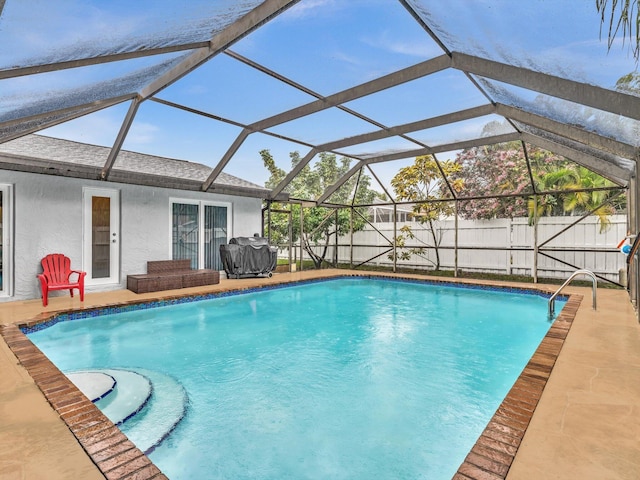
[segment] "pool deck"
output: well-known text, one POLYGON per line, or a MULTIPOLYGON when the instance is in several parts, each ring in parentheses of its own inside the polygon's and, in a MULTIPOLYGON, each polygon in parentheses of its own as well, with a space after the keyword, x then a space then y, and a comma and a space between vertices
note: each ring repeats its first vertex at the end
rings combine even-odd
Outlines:
MULTIPOLYGON (((583 298, 516 455, 506 475, 507 480, 590 479, 632 480, 640 478, 640 325, 626 292, 621 290, 598 289, 598 311, 591 310, 591 288, 566 287, 565 292, 580 294, 583 298)), ((0 342, 0 477, 6 480, 32 480, 105 479, 104 475, 89 456, 58 413, 53 409, 24 366, 20 363, 3 338, 0 342)), ((275 275, 271 278, 223 280, 218 285, 138 295, 126 290, 86 294, 84 303, 67 295, 51 297, 46 309, 39 300, 0 303, 0 325, 17 324, 55 312, 161 299, 168 297, 257 287, 269 284, 349 274, 377 275, 371 272, 351 272, 343 270, 322 270, 275 275)), ((477 478, 496 480, 505 478, 488 470, 479 472, 477 478)), ((144 478, 166 478, 158 472, 147 474, 144 478)), ((531 288, 532 284, 490 283, 531 288)), ((482 284, 486 282, 463 279, 464 282, 482 284)), ((539 286, 552 292, 557 286, 539 286)), ((430 279, 423 276, 400 275, 420 279, 430 279)), ((471 478, 458 473, 459 480, 471 478)))

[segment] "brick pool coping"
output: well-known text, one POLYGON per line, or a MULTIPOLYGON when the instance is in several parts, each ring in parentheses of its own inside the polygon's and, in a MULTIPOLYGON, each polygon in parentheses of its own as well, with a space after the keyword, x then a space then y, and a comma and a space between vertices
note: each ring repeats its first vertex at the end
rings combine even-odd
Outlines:
MULTIPOLYGON (((50 322, 61 315, 69 315, 71 311, 43 313, 25 322, 0 326, 0 333, 20 363, 27 371, 50 404, 62 419, 95 464, 108 480, 138 479, 143 480, 163 480, 168 478, 31 342, 21 328, 33 328, 50 322)), ((507 475, 579 307, 583 296, 572 294, 531 358, 454 476, 452 480, 504 480, 507 475)), ((436 280, 420 280, 410 277, 386 277, 376 276, 370 278, 384 278, 494 290, 518 291, 551 295, 548 291, 540 288, 469 284, 436 280)), ((164 304, 178 303, 273 288, 273 284, 263 287, 250 287, 203 295, 188 294, 165 297, 160 301, 164 304)), ((96 316, 92 312, 120 310, 124 307, 141 308, 146 304, 159 302, 147 299, 143 301, 134 301, 88 309, 83 317, 96 316)), ((316 281, 279 282, 275 287, 316 281)), ((367 275, 340 275, 326 279, 357 277, 370 277, 367 275)))
POLYGON ((548 380, 567 336, 582 300, 582 295, 572 294, 509 392, 498 408, 453 478, 453 480, 501 480, 505 479, 548 380))

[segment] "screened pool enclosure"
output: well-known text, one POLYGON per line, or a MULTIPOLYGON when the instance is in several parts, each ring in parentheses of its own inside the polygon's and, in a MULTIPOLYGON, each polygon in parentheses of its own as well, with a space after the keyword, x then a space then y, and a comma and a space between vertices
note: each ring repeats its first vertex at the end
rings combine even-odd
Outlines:
MULTIPOLYGON (((348 238, 358 222, 368 223, 370 210, 385 204, 394 215, 407 207, 427 224, 437 214, 450 220, 528 215, 535 229, 538 218, 553 211, 574 213, 575 224, 590 215, 626 213, 629 241, 640 229, 636 172, 640 143, 640 78, 631 38, 622 34, 607 41, 610 3, 602 14, 591 1, 575 0, 557 2, 384 0, 339 2, 328 0, 212 0, 133 2, 0 0, 0 165, 1 169, 159 187, 230 194, 264 199, 267 235, 279 220, 284 240, 302 249, 306 214, 324 217, 313 227, 333 234, 336 263, 352 260, 338 257, 337 237, 348 238), (84 158, 46 159, 22 155, 14 147, 24 137, 37 134, 110 147, 99 161, 84 158), (210 168, 179 179, 132 169, 122 158, 126 150, 202 163, 210 168), (220 181, 224 173, 249 181, 236 185, 220 181), (592 199, 571 210, 566 206, 582 195, 592 199), (560 171, 568 172, 563 181, 548 181, 560 171), (490 204, 500 204, 500 210, 488 211, 490 204)), ((639 291, 638 259, 633 257, 628 275, 631 300, 636 303, 639 291)), ((385 238, 397 260, 399 231, 385 238)), ((545 238, 539 238, 531 248, 535 263, 545 238)), ((9 189, 0 181, 0 193, 9 189)))

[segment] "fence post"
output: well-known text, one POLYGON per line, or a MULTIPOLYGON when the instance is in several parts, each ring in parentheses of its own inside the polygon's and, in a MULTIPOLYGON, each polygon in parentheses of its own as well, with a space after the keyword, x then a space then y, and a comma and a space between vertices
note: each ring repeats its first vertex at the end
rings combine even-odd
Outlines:
POLYGON ((511 249, 513 245, 513 218, 509 218, 509 221, 506 230, 506 244, 507 248, 506 255, 506 274, 511 276, 512 272, 512 257, 513 253, 511 249))
POLYGON ((335 237, 334 258, 334 262, 335 268, 338 268, 338 247, 339 241, 338 243, 339 230, 338 226, 339 216, 338 214, 339 210, 337 207, 335 210, 335 237))
POLYGON ((293 246, 293 232, 292 211, 292 207, 290 204, 288 215, 288 231, 289 241, 288 250, 289 270, 290 274, 293 270, 292 264, 293 246))
POLYGON ((350 269, 353 269, 353 238, 354 234, 353 227, 353 222, 354 208, 352 205, 350 208, 350 269))
POLYGON ((300 271, 303 271, 304 244, 303 241, 304 227, 303 223, 304 219, 304 213, 303 215, 304 206, 301 202, 300 204, 300 271))
POLYGON ((459 236, 458 238, 459 233, 458 226, 459 228, 458 220, 459 222, 458 207, 458 202, 456 199, 454 204, 455 208, 455 221, 454 244, 454 278, 458 278, 458 246, 459 236))
POLYGON ((534 216, 534 234, 533 243, 534 241, 533 250, 533 282, 538 284, 538 271, 537 267, 538 253, 538 200, 538 196, 534 193, 534 210, 533 208, 534 216))
POLYGON ((393 229, 394 234, 393 235, 393 272, 396 273, 397 269, 397 245, 396 247, 397 239, 397 205, 398 204, 394 203, 393 218, 394 218, 393 229))

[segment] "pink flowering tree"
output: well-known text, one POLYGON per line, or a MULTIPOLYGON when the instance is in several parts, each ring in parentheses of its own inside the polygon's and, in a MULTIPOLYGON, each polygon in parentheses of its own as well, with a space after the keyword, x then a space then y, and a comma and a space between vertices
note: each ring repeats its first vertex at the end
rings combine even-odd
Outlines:
POLYGON ((455 179, 462 180, 464 187, 458 198, 470 197, 473 199, 460 202, 458 211, 463 218, 474 219, 509 218, 527 216, 531 225, 540 216, 559 216, 569 214, 582 214, 594 209, 602 228, 606 229, 609 215, 624 207, 624 200, 618 201, 614 204, 597 208, 613 194, 615 190, 605 190, 589 192, 575 192, 582 189, 616 187, 613 183, 585 168, 563 157, 537 147, 528 145, 527 150, 531 171, 530 175, 520 142, 470 148, 457 155, 456 162, 461 168, 455 174, 455 179), (534 201, 531 177, 535 183, 538 194, 537 201, 534 201), (487 196, 509 194, 510 196, 495 198, 481 198, 487 196))
POLYGON ((532 193, 531 181, 520 143, 512 143, 478 147, 467 149, 458 154, 455 161, 460 167, 454 178, 463 182, 464 187, 459 194, 459 198, 470 197, 474 199, 459 202, 458 211, 463 218, 474 219, 509 218, 528 215, 527 193, 532 193), (523 195, 501 198, 480 198, 488 196, 507 194, 523 195))

